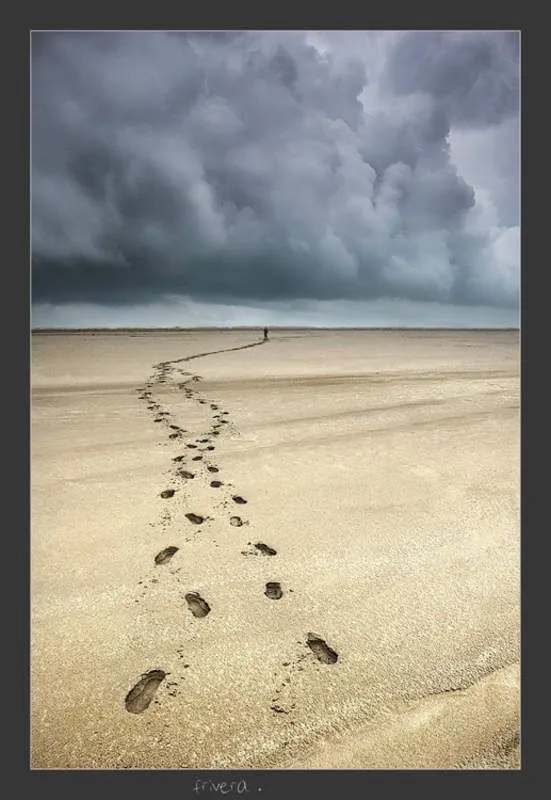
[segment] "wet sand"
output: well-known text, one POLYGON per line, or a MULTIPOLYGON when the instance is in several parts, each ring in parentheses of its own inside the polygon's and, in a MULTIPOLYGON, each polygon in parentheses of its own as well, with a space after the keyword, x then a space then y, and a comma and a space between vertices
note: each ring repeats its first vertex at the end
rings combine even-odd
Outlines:
POLYGON ((35 768, 399 768, 519 768, 519 334, 512 331, 310 331, 281 329, 261 344, 261 330, 34 333, 32 339, 31 480, 31 766, 35 768))

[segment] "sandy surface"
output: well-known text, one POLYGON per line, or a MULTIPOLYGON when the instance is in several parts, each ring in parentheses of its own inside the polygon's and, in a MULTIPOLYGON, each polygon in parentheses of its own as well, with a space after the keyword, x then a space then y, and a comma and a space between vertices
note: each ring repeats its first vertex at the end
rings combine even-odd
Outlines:
POLYGON ((35 768, 518 768, 519 680, 519 334, 508 331, 279 331, 257 347, 256 331, 36 334, 32 337, 31 568, 32 607, 31 766, 35 768), (152 669, 167 673, 157 689, 133 693, 133 714, 124 704, 129 691, 152 669), (313 632, 339 655, 335 663, 320 662, 306 641, 313 632), (185 596, 195 591, 209 604, 210 614, 196 618, 185 596), (283 595, 277 601, 264 595, 267 582, 280 582, 283 595), (170 545, 178 548, 170 560, 155 565, 155 556, 170 545), (261 554, 253 545, 260 542, 276 549, 276 555, 261 554), (207 518, 198 526, 185 517, 188 512, 207 518), (246 525, 230 525, 231 516, 240 516, 246 525), (176 475, 177 468, 193 473, 193 479, 176 475), (159 496, 164 489, 176 490, 170 499, 159 496))

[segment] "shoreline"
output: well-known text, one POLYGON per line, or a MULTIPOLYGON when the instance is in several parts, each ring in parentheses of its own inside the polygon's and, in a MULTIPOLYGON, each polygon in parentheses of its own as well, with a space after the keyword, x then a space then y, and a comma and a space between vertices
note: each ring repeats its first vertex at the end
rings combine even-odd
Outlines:
MULTIPOLYGON (((430 326, 426 327, 412 326, 399 327, 395 326, 387 327, 368 326, 362 327, 352 326, 277 326, 271 325, 269 331, 290 331, 313 332, 317 331, 354 332, 402 332, 411 331, 440 333, 445 332, 490 332, 497 331, 516 332, 520 333, 520 327, 510 327, 506 326, 496 327, 447 327, 430 326)), ((135 332, 146 333, 169 332, 252 332, 261 330, 260 326, 226 326, 180 327, 97 327, 87 328, 65 327, 31 328, 31 334, 59 333, 63 334, 80 333, 131 333, 135 332)))

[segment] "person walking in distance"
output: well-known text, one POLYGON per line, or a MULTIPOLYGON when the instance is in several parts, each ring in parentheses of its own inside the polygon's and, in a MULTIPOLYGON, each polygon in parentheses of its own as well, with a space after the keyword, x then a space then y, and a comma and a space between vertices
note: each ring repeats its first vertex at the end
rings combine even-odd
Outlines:
POLYGON ((268 327, 264 327, 263 331, 264 335, 264 341, 268 341, 268 327))

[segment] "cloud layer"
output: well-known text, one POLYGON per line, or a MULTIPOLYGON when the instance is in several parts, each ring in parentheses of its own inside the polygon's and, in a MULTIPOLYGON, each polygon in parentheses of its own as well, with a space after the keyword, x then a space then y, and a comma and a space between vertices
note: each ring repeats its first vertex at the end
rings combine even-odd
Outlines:
POLYGON ((157 304, 169 296, 185 296, 199 302, 224 304, 385 299, 514 309, 518 302, 520 247, 518 203, 518 36, 507 32, 249 32, 238 33, 34 33, 32 37, 32 231, 33 301, 37 304, 90 303, 125 306, 157 304))

